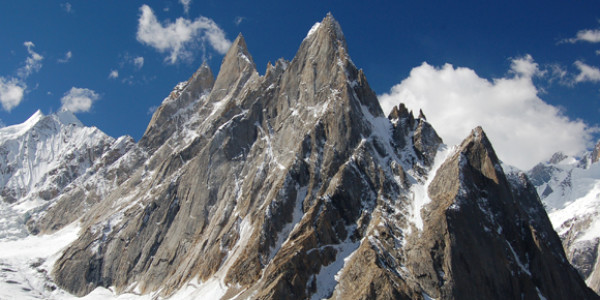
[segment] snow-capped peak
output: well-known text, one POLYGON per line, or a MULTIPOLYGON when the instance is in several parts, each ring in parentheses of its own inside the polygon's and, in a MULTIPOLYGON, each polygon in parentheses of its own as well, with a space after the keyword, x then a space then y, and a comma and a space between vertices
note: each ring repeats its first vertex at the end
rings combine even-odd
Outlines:
POLYGON ((25 133, 35 126, 45 115, 40 111, 42 110, 38 110, 29 117, 26 121, 22 123, 9 126, 0 129, 0 139, 4 140, 5 139, 11 139, 17 136, 19 136, 25 133))
POLYGON ((60 111, 55 113, 55 114, 60 122, 65 125, 69 125, 73 124, 80 127, 84 125, 82 123, 70 110, 64 109, 60 111))

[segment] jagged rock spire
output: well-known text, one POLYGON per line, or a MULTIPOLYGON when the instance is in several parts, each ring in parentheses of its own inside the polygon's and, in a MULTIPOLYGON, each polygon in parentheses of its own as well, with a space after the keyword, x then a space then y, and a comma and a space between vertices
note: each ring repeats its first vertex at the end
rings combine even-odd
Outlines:
POLYGON ((214 86, 215 95, 211 95, 211 99, 222 98, 229 91, 239 89, 251 75, 257 73, 255 64, 249 52, 243 35, 240 33, 232 44, 223 60, 216 80, 214 86))
POLYGON ((152 118, 144 134, 140 140, 140 145, 152 153, 159 147, 176 131, 177 127, 182 120, 173 118, 178 114, 182 114, 181 110, 189 106, 190 103, 200 100, 201 95, 208 93, 212 88, 215 82, 213 74, 209 66, 205 61, 191 77, 187 82, 179 83, 153 114, 152 118))

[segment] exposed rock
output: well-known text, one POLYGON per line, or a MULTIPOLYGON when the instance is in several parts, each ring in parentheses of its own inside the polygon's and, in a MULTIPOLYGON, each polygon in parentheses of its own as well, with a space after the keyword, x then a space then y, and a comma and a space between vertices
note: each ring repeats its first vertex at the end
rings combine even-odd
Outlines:
POLYGON ((178 84, 168 97, 164 101, 154 114, 143 136, 139 142, 140 146, 152 152, 162 145, 172 134, 176 132, 178 126, 182 126, 184 122, 190 118, 190 114, 196 110, 202 96, 210 91, 214 83, 214 78, 210 69, 205 62, 200 67, 188 81, 178 84))
POLYGON ((599 140, 595 147, 593 151, 592 152, 591 159, 592 163, 595 163, 600 161, 600 142, 599 140))
POLYGON ((566 261, 560 242, 548 219, 533 187, 523 174, 507 179, 489 142, 481 128, 476 128, 453 155, 441 166, 429 188, 429 194, 432 200, 423 214, 425 226, 423 232, 409 238, 407 266, 421 279, 421 286, 430 297, 445 299, 465 299, 475 297, 485 299, 536 299, 544 297, 548 299, 597 298, 595 294, 587 288, 577 273, 566 261))
MULTIPOLYGON (((239 35, 225 57, 211 91, 200 95, 183 122, 173 122, 168 108, 159 108, 153 117, 155 127, 163 123, 169 129, 148 129, 143 139, 150 154, 125 179, 82 217, 82 234, 55 263, 52 275, 59 286, 77 295, 85 295, 98 286, 114 287, 117 292, 135 290, 169 296, 189 282, 220 285, 222 298, 283 299, 329 298, 344 299, 425 299, 429 296, 446 299, 522 297, 531 298, 564 299, 568 296, 596 299, 567 261, 527 178, 508 182, 487 139, 480 129, 464 142, 459 151, 441 166, 429 188, 432 201, 420 212, 425 225, 422 231, 407 217, 416 200, 413 188, 426 182, 442 141, 423 117, 417 120, 401 106, 386 119, 364 73, 356 68, 347 54, 345 39, 338 23, 329 15, 309 32, 291 63, 281 60, 259 77, 243 37, 239 35)), ((180 99, 165 99, 162 107, 180 99)))

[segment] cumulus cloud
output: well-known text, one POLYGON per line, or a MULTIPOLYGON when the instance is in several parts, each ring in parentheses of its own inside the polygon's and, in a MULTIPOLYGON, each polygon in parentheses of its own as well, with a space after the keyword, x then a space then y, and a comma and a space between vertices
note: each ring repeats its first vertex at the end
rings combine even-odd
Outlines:
POLYGON ((179 0, 180 4, 183 6, 185 14, 188 14, 189 12, 190 7, 192 0, 179 0))
POLYGON ((94 102, 98 100, 100 97, 95 91, 85 88, 80 88, 72 87, 69 91, 65 93, 61 100, 62 105, 61 109, 66 109, 74 113, 83 112, 88 112, 91 108, 94 102))
POLYGON ((32 73, 37 72, 41 69, 43 57, 34 51, 32 47, 35 47, 34 43, 30 41, 26 41, 23 45, 27 48, 28 56, 25 61, 25 65, 17 70, 17 77, 6 77, 0 76, 0 103, 5 111, 11 112, 10 111, 21 103, 26 92, 27 86, 25 81, 32 73))
POLYGON ((60 63, 65 63, 69 62, 72 57, 72 53, 73 52, 69 51, 65 54, 65 57, 61 59, 58 59, 57 62, 60 63))
POLYGON ((119 77, 119 73, 118 70, 111 70, 111 72, 110 72, 108 77, 111 79, 115 79, 119 77))
POLYGON ((225 37, 225 33, 213 20, 202 16, 192 21, 184 18, 178 18, 173 22, 160 23, 152 10, 148 5, 141 5, 140 10, 141 14, 138 21, 137 40, 142 43, 153 47, 158 51, 162 53, 168 52, 168 56, 164 59, 169 63, 173 64, 182 59, 187 59, 192 58, 192 49, 199 45, 203 48, 205 43, 208 43, 213 49, 222 54, 226 53, 232 43, 225 37))
POLYGON ((514 58, 511 63, 511 67, 510 72, 518 76, 522 76, 531 78, 537 76, 543 76, 547 71, 540 70, 539 66, 533 59, 531 55, 528 54, 523 57, 518 58, 514 58))
POLYGON ((576 35, 576 37, 564 40, 563 42, 573 43, 580 42, 585 42, 596 43, 600 42, 600 30, 598 29, 587 29, 585 30, 580 30, 576 35))
POLYGON ((143 67, 144 63, 144 57, 138 56, 140 57, 137 57, 133 58, 133 62, 134 66, 138 69, 141 69, 143 67))
POLYGON ((19 105, 23 98, 25 92, 26 86, 23 82, 15 78, 9 79, 0 76, 0 102, 4 110, 9 112, 15 107, 19 105))
POLYGON ((25 62, 25 66, 19 69, 18 72, 19 77, 24 79, 30 76, 32 73, 37 72, 41 69, 42 65, 43 56, 40 55, 33 50, 33 47, 35 47, 34 43, 30 41, 25 41, 24 46, 26 47, 29 54, 25 62))
POLYGON ((411 70, 410 76, 392 88, 390 92, 379 96, 380 102, 385 112, 389 113, 393 106, 403 102, 412 111, 422 110, 448 146, 458 144, 469 134, 472 128, 481 125, 488 135, 501 160, 522 169, 528 169, 537 163, 548 158, 554 153, 558 151, 573 155, 585 150, 590 145, 592 134, 597 128, 592 128, 579 120, 571 120, 562 114, 560 109, 544 102, 538 95, 538 91, 531 78, 543 73, 529 55, 513 60, 508 76, 492 80, 479 77, 473 69, 452 66, 448 64, 438 68, 425 63, 411 70))
POLYGON ((582 82, 596 82, 600 81, 600 69, 586 64, 581 61, 577 61, 573 64, 578 68, 579 72, 579 73, 575 78, 575 82, 579 83, 582 82))

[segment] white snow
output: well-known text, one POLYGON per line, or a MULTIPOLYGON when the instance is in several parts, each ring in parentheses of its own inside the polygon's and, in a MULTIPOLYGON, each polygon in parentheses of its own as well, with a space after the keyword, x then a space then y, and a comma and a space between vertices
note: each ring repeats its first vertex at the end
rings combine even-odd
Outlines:
POLYGON ((318 22, 314 24, 311 28, 307 34, 308 35, 304 38, 306 39, 308 38, 317 31, 321 24, 322 23, 318 22))
POLYGON ((600 163, 591 164, 586 168, 578 166, 578 162, 568 158, 557 164, 547 164, 555 168, 550 181, 537 187, 538 192, 541 196, 547 187, 551 188, 553 192, 545 196, 542 200, 547 208, 551 222, 559 235, 567 233, 575 223, 579 223, 578 226, 582 226, 577 232, 573 243, 584 241, 590 241, 600 238, 600 205, 600 163))
POLYGON ((308 191, 308 187, 302 187, 296 186, 297 194, 293 214, 291 222, 286 224, 282 229, 277 235, 277 241, 275 245, 270 254, 269 260, 270 262, 283 245, 289 240, 289 236, 291 232, 295 229, 304 215, 303 208, 303 202, 307 195, 308 191))
POLYGON ((36 236, 30 236, 18 240, 6 241, 0 241, 0 299, 61 299, 71 296, 66 293, 58 289, 54 291, 50 291, 45 287, 54 285, 48 280, 48 274, 52 269, 55 262, 61 254, 61 250, 67 245, 76 239, 79 229, 78 224, 72 224, 52 235, 36 236))
POLYGON ((427 191, 430 184, 435 177, 437 171, 444 161, 456 151, 457 147, 451 147, 449 148, 444 145, 441 145, 438 150, 426 181, 422 184, 415 184, 411 186, 410 190, 412 197, 412 205, 410 210, 409 221, 419 230, 423 230, 423 221, 421 215, 421 211, 425 205, 431 202, 430 198, 427 191))
MULTIPOLYGON (((320 272, 315 275, 316 291, 311 298, 313 300, 324 299, 330 297, 338 283, 340 273, 346 263, 352 256, 359 246, 361 241, 352 242, 349 236, 343 243, 336 245, 325 245, 320 248, 324 248, 328 246, 335 248, 337 252, 335 260, 330 265, 322 266, 320 272)), ((351 233, 355 230, 356 226, 348 226, 347 231, 351 233)))
POLYGON ((539 299, 540 300, 547 300, 547 298, 543 296, 543 295, 537 286, 536 287, 536 291, 538 295, 539 299))

